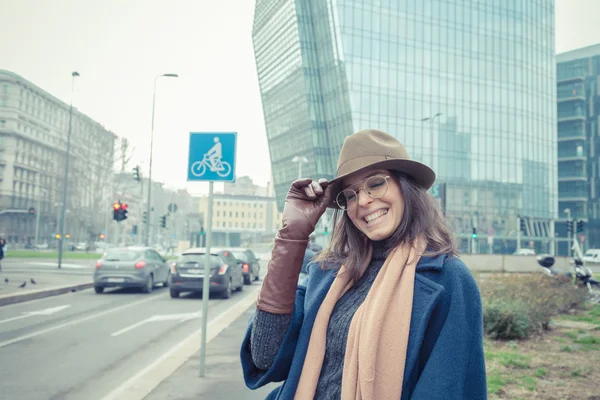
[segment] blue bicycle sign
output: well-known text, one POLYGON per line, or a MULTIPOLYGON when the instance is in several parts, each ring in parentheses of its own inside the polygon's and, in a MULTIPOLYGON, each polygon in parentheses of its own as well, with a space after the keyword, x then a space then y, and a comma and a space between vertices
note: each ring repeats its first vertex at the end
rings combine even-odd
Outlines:
POLYGON ((188 169, 188 180, 213 181, 231 181, 235 180, 234 168, 235 162, 236 133, 190 133, 190 149, 188 169))

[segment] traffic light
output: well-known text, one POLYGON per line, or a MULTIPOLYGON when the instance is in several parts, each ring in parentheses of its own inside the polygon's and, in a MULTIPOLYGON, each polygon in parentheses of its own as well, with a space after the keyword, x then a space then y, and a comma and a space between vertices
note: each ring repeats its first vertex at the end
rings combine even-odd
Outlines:
POLYGON ((568 221, 567 222, 567 230, 569 234, 573 233, 573 222, 574 221, 570 220, 568 221))
POLYGON ((55 235, 55 239, 60 239, 61 237, 62 236, 58 233, 56 234, 55 235))
POLYGON ((526 234, 527 233, 526 224, 525 218, 521 217, 519 217, 520 221, 520 231, 526 234))
POLYGON ((104 233, 101 233, 99 236, 100 239, 103 240, 105 239, 105 237, 104 233))
POLYGON ((132 233, 133 235, 137 235, 138 231, 138 227, 137 225, 133 225, 132 229, 132 233))
POLYGON ((472 238, 475 239, 477 238, 477 228, 473 227, 472 230, 472 238))
POLYGON ((328 228, 326 225, 324 228, 324 236, 327 236, 328 234, 328 228))
POLYGON ((133 174, 134 180, 138 181, 138 183, 141 179, 140 172, 140 168, 141 167, 137 166, 133 168, 133 174))
POLYGON ((144 211, 143 216, 143 223, 146 224, 147 224, 148 220, 147 215, 147 213, 148 212, 144 211))
POLYGON ((205 227, 201 226, 200 233, 200 235, 204 235, 205 233, 204 228, 205 227))
POLYGON ((162 215, 164 216, 161 216, 160 221, 160 225, 162 228, 166 228, 166 215, 162 215))
POLYGON ((580 220, 578 222, 577 220, 576 230, 577 228, 577 233, 583 233, 584 229, 584 221, 580 220))
POLYGON ((28 211, 30 215, 35 215, 36 211, 34 207, 30 207, 28 211))
POLYGON ((128 204, 123 204, 119 201, 113 204, 113 219, 119 222, 124 220, 127 219, 128 208, 128 204))

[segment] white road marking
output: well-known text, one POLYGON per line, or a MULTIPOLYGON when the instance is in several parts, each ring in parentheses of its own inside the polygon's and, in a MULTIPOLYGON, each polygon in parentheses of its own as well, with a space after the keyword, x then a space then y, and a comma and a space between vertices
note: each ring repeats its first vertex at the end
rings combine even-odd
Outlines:
POLYGON ((21 319, 37 315, 51 315, 55 313, 59 312, 71 306, 69 305, 65 305, 61 306, 53 307, 37 311, 29 312, 23 312, 22 315, 2 320, 0 320, 0 324, 21 319))
MULTIPOLYGON (((90 269, 94 267, 92 266, 88 266, 77 264, 71 264, 63 263, 62 262, 61 267, 65 268, 78 269, 90 269)), ((53 267, 57 267, 57 263, 53 262, 26 262, 25 264, 29 265, 48 266, 53 267)))
POLYGON ((34 337, 50 332, 63 328, 75 325, 98 317, 125 309, 130 307, 148 302, 156 299, 157 295, 131 303, 127 304, 84 317, 79 319, 74 320, 38 331, 11 339, 0 343, 0 348, 34 337))
POLYGON ((201 317, 201 312, 196 312, 192 313, 177 314, 167 315, 156 315, 136 323, 116 332, 112 333, 111 336, 115 337, 132 330, 147 323, 157 321, 168 321, 179 320, 179 322, 183 322, 201 317))
MULTIPOLYGON (((202 327, 181 341, 113 390, 100 400, 142 400, 164 380, 170 376, 193 355, 200 349, 202 327)), ((208 323, 206 343, 211 341, 256 302, 256 296, 260 286, 257 285, 255 290, 251 290, 247 295, 231 306, 208 323)))

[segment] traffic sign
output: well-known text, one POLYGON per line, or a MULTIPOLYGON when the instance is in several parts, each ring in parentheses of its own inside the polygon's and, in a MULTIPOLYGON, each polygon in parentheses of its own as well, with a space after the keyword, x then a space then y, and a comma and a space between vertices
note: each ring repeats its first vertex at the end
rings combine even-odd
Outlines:
POLYGON ((237 132, 192 132, 190 135, 188 169, 188 181, 235 181, 235 161, 237 132))

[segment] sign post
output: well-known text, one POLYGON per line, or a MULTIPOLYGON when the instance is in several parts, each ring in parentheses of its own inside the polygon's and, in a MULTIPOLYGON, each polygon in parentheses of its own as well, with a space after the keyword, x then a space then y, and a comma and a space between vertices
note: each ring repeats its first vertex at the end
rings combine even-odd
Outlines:
POLYGON ((205 371, 206 345, 209 295, 210 285, 210 251, 212 243, 212 226, 213 192, 214 181, 235 181, 235 161, 237 132, 190 132, 188 168, 188 181, 209 181, 208 205, 205 238, 205 260, 202 295, 203 306, 202 311, 202 332, 200 358, 200 377, 204 377, 205 371))

